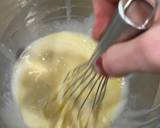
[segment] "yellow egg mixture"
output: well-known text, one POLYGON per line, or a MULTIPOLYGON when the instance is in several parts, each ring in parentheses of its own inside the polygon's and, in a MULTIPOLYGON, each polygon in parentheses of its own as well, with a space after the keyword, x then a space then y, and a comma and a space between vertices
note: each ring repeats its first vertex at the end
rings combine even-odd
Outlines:
MULTIPOLYGON (((122 89, 120 84, 122 79, 110 79, 108 82, 107 91, 105 95, 102 103, 100 107, 99 106, 95 112, 91 112, 86 107, 78 120, 76 114, 79 109, 75 104, 74 108, 67 104, 70 102, 68 101, 64 104, 58 96, 64 88, 62 83, 67 73, 78 65, 85 63, 91 56, 97 44, 91 39, 83 35, 74 33, 66 32, 61 32, 59 33, 52 34, 38 40, 33 43, 24 51, 16 65, 13 74, 13 84, 12 88, 14 96, 18 104, 22 114, 25 123, 31 128, 83 128, 87 126, 87 128, 103 128, 110 127, 110 125, 113 120, 113 115, 115 115, 119 104, 122 99, 122 89)), ((73 100, 72 98, 68 100, 73 100)))

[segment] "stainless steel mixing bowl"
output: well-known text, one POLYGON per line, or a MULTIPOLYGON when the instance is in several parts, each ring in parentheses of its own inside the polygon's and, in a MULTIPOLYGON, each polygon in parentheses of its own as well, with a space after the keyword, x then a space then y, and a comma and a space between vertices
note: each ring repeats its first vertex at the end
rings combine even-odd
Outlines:
MULTIPOLYGON (((94 18, 92 14, 92 5, 91 0, 1 0, 0 5, 0 128, 23 128, 27 127, 24 124, 19 111, 15 103, 11 93, 11 76, 13 67, 19 55, 28 44, 34 40, 35 40, 50 33, 67 30, 72 31, 84 33, 89 35, 91 31, 92 25, 94 18)), ((116 119, 113 123, 113 128, 159 128, 160 118, 154 119, 160 112, 160 107, 158 106, 160 102, 159 79, 159 75, 148 74, 140 73, 135 73, 137 74, 132 74, 125 78, 124 85, 128 87, 128 91, 127 98, 124 98, 124 102, 126 102, 124 109, 116 119), (145 123, 149 121, 152 121, 146 125, 145 123)))

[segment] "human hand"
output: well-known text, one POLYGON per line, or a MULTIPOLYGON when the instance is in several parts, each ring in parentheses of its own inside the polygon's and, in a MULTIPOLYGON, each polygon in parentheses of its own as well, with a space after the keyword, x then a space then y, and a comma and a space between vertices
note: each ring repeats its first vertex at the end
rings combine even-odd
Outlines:
MULTIPOLYGON (((102 71, 103 69, 103 73, 108 74, 112 76, 120 76, 133 72, 145 72, 160 73, 160 12, 158 9, 156 16, 154 24, 150 29, 136 38, 133 39, 125 42, 120 42, 112 46, 104 53, 100 59, 98 59, 97 64, 98 68, 102 71)), ((118 2, 118 0, 93 0, 94 9, 96 18, 92 34, 94 39, 98 40, 103 32, 111 21, 113 15, 117 6, 118 2)))

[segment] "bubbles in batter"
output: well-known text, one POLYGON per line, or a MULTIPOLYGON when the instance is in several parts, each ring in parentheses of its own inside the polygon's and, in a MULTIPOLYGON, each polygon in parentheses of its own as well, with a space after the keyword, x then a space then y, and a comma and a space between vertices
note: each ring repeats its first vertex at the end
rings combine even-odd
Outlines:
MULTIPOLYGON (((80 34, 78 34, 67 32, 63 32, 59 33, 56 33, 42 38, 34 42, 24 51, 16 65, 13 74, 13 84, 12 88, 14 96, 18 104, 22 114, 25 123, 31 128, 83 128, 86 126, 87 114, 87 108, 84 113, 78 121, 74 113, 77 109, 76 107, 72 110, 69 105, 67 106, 61 102, 58 96, 61 91, 62 87, 62 83, 67 73, 78 65, 85 63, 89 59, 93 52, 96 46, 95 42, 89 38, 80 34)), ((101 106, 97 111, 98 115, 94 113, 93 115, 91 112, 91 118, 86 128, 105 128, 110 125, 113 120, 113 116, 118 109, 118 105, 119 105, 122 99, 122 89, 120 85, 121 79, 112 79, 108 81, 107 92, 105 96, 101 106)))

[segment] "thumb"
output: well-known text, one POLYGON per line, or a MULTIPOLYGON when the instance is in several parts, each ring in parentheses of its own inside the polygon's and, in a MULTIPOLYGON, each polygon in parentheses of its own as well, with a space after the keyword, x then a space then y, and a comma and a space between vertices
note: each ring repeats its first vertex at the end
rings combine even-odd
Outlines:
POLYGON ((160 30, 160 26, 155 26, 143 34, 136 38, 127 42, 124 42, 116 44, 111 47, 102 55, 101 60, 101 69, 103 69, 103 72, 112 76, 121 76, 131 72, 141 71, 146 72, 152 72, 156 73, 156 72, 160 73, 160 40, 159 36, 160 30))

